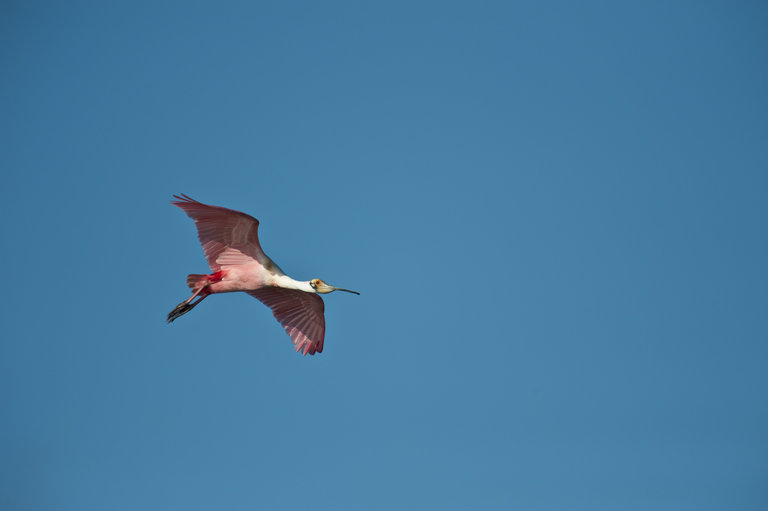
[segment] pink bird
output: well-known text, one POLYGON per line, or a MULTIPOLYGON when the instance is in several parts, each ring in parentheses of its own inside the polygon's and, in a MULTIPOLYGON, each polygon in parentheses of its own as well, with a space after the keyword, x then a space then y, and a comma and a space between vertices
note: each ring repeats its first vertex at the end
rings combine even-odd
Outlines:
POLYGON ((322 352, 325 332, 324 303, 318 293, 329 293, 336 290, 357 294, 357 292, 328 285, 321 280, 299 281, 290 278, 263 252, 258 239, 258 220, 244 213, 224 208, 202 204, 183 194, 171 203, 179 207, 195 221, 199 239, 213 274, 191 274, 187 276, 187 284, 194 293, 170 312, 167 318, 169 323, 188 312, 208 296, 217 293, 243 291, 258 299, 272 310, 274 316, 283 327, 295 345, 295 351, 313 355, 317 352, 322 352))

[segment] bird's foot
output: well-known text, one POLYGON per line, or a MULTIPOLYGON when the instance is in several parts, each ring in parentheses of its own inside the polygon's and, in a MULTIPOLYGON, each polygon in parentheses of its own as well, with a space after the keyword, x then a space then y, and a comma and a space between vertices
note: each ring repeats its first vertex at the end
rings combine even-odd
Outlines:
POLYGON ((168 314, 167 321, 169 323, 188 312, 205 299, 208 294, 205 288, 200 288, 188 299, 178 305, 168 314), (197 300, 192 300, 197 297, 197 300))
POLYGON ((179 304, 168 314, 167 318, 167 322, 170 323, 179 317, 183 315, 193 308, 193 306, 190 302, 186 301, 179 304))

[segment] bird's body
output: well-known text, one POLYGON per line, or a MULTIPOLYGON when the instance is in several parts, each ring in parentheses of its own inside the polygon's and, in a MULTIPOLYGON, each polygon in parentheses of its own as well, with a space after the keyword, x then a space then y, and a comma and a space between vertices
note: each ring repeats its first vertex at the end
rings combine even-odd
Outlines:
POLYGON ((319 279, 307 281, 298 281, 286 275, 262 250, 258 238, 258 220, 244 213, 224 208, 203 204, 181 194, 172 203, 180 208, 195 221, 199 238, 211 269, 212 274, 190 274, 187 278, 187 284, 193 292, 191 297, 177 306, 168 316, 169 323, 189 311, 211 294, 243 291, 253 296, 268 306, 294 342, 296 351, 312 354, 322 352, 325 332, 324 304, 318 293, 327 293, 338 290, 359 294, 353 291, 330 286, 319 279))

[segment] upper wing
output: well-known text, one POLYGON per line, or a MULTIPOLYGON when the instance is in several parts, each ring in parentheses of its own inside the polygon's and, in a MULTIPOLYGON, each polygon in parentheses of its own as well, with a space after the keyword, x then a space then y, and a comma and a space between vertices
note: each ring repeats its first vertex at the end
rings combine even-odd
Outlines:
POLYGON ((192 199, 183 194, 179 196, 173 195, 177 200, 170 203, 183 209, 188 216, 194 219, 198 232, 198 236, 211 269, 217 272, 222 266, 252 263, 254 259, 261 263, 268 259, 262 250, 258 238, 258 220, 244 213, 221 207, 206 205, 192 199))
POLYGON ((272 310, 274 316, 281 324, 293 341, 297 352, 303 349, 303 355, 309 354, 313 355, 317 352, 322 352, 325 332, 324 303, 319 295, 298 290, 273 287, 266 287, 247 293, 258 299, 272 310))

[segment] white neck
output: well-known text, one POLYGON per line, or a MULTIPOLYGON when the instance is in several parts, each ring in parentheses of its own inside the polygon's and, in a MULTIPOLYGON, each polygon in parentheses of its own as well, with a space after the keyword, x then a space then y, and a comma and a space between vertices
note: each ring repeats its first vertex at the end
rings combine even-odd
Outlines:
POLYGON ((309 281, 297 281, 286 275, 275 275, 272 279, 272 285, 283 288, 288 289, 295 289, 307 292, 314 293, 317 291, 311 286, 309 281))

